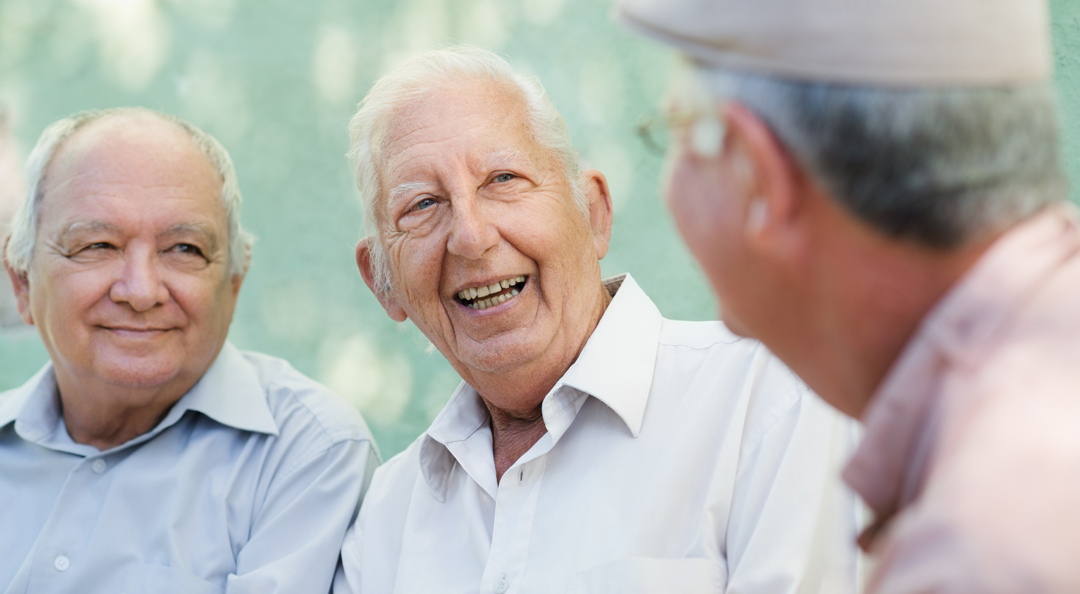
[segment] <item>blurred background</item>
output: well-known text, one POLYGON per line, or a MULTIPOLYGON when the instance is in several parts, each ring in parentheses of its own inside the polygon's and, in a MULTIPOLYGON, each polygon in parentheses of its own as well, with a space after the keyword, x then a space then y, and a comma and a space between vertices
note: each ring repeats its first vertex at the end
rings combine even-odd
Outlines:
MULTIPOLYGON (((633 130, 639 115, 657 107, 672 59, 668 50, 625 33, 609 20, 609 0, 117 0, 0 0, 0 225, 4 225, 24 190, 21 165, 45 125, 78 110, 136 104, 177 114, 218 137, 233 155, 245 200, 242 222, 258 239, 229 338, 239 347, 276 355, 338 391, 365 415, 386 458, 400 451, 427 427, 459 382, 455 372, 414 326, 391 321, 364 285, 354 265, 353 250, 361 225, 361 207, 344 157, 349 142, 344 128, 363 95, 379 76, 418 51, 461 42, 496 51, 539 78, 565 118, 584 163, 607 174, 614 198, 615 220, 611 249, 602 266, 606 275, 630 271, 668 318, 711 319, 717 306, 664 209, 657 188, 661 159, 646 151, 633 130)), ((1072 180, 1080 182, 1080 1, 1051 0, 1058 88, 1060 92, 1066 166, 1072 180)), ((0 281, 0 391, 20 385, 48 359, 35 330, 18 321, 5 275, 0 281)))

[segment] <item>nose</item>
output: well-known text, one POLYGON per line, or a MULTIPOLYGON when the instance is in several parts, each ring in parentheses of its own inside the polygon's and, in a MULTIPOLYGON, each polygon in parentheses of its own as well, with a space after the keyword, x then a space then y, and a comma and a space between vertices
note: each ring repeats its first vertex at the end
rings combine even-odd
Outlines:
POLYGON ((498 230, 484 211, 483 207, 474 195, 471 199, 454 201, 452 213, 451 231, 448 239, 447 248, 450 253, 468 259, 479 259, 490 249, 498 244, 500 235, 498 230))
POLYGON ((145 312, 160 304, 166 303, 171 297, 160 271, 156 252, 152 250, 132 249, 124 254, 122 271, 119 277, 114 280, 109 293, 110 299, 117 304, 127 304, 137 312, 145 312))

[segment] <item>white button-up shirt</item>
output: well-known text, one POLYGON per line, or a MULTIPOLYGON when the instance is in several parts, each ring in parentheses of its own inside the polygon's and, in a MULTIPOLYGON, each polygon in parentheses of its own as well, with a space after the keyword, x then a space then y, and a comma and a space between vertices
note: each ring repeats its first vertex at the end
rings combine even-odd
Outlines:
POLYGON ((607 592, 625 594, 641 592, 838 593, 854 592, 857 556, 854 544, 857 510, 854 496, 842 486, 838 472, 857 439, 857 426, 821 402, 759 343, 734 336, 719 323, 667 321, 630 277, 626 276, 614 297, 579 357, 541 403, 547 433, 497 481, 488 412, 476 391, 463 383, 426 433, 377 471, 356 524, 346 538, 334 591, 367 594, 412 593, 509 593, 607 592))
POLYGON ((242 353, 226 342, 212 367, 151 432, 106 451, 72 441, 64 424, 53 370, 50 364, 20 388, 0 394, 0 591, 10 594, 75 592, 96 593, 325 593, 330 587, 340 545, 379 455, 359 414, 335 395, 278 359, 253 353, 242 353))

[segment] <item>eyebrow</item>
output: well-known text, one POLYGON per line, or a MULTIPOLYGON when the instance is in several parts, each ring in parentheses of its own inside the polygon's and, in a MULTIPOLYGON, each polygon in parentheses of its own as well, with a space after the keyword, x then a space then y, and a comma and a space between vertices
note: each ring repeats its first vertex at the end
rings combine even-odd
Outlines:
POLYGON ((522 161, 529 162, 529 159, 525 152, 519 149, 513 148, 498 151, 489 155, 485 162, 488 169, 509 162, 515 162, 522 161))
POLYGON ((218 237, 211 226, 200 223, 181 223, 172 226, 162 233, 157 236, 160 238, 170 238, 194 235, 198 236, 208 242, 208 247, 210 251, 215 251, 218 247, 218 237))
POLYGON ((431 185, 429 182, 406 182, 397 186, 389 193, 388 200, 389 203, 393 203, 415 190, 431 185))
MULTIPOLYGON (((527 154, 523 151, 515 148, 499 150, 491 154, 485 159, 485 168, 490 169, 508 162, 523 161, 529 162, 527 154)), ((402 183, 391 190, 388 195, 387 202, 392 204, 404 196, 418 189, 433 185, 429 182, 414 181, 402 183)))
POLYGON ((120 229, 115 225, 102 221, 77 221, 69 224, 65 227, 61 229, 57 235, 58 238, 63 239, 75 234, 87 232, 92 233, 98 232, 105 233, 119 233, 120 229))
MULTIPOLYGON (((170 238, 195 235, 206 240, 211 251, 216 250, 218 246, 218 240, 217 235, 209 225, 198 223, 180 223, 170 227, 162 233, 158 234, 158 238, 170 238)), ((62 229, 58 234, 58 238, 63 240, 80 233, 122 233, 121 229, 115 225, 104 221, 96 220, 92 221, 79 221, 71 223, 62 229)))

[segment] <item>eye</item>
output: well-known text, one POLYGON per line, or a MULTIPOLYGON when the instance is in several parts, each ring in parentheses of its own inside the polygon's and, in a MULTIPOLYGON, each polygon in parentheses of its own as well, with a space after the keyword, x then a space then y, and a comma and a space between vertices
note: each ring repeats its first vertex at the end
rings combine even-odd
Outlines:
POLYGON ((96 242, 88 245, 85 249, 90 250, 98 250, 113 249, 113 245, 107 242, 96 242))
POLYGON ((429 197, 427 197, 420 200, 411 207, 409 212, 414 212, 427 209, 437 204, 436 200, 429 197))
POLYGON ((501 173, 492 179, 492 183, 504 183, 516 178, 517 176, 511 173, 501 173))
POLYGON ((186 243, 181 243, 170 248, 170 251, 177 253, 199 256, 203 256, 201 249, 194 245, 186 243))

